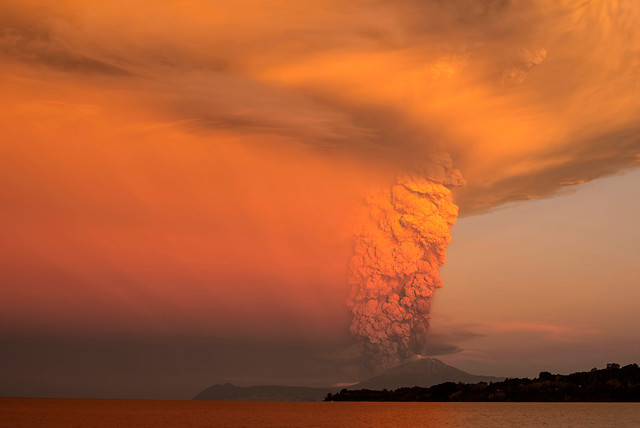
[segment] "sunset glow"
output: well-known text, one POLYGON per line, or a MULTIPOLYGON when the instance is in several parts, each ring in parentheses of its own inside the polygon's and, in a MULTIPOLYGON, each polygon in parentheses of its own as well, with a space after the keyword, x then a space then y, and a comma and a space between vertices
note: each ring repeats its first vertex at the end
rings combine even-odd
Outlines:
MULTIPOLYGON (((189 1, 4 0, 0 6, 0 293, 0 334, 14 338, 49 336, 80 337, 187 337, 320 347, 317 358, 346 366, 337 375, 350 379, 360 374, 352 338, 372 341, 385 328, 383 343, 406 344, 409 339, 388 338, 404 328, 377 317, 390 294, 366 289, 367 275, 382 288, 397 271, 413 280, 424 273, 429 290, 420 309, 404 307, 397 313, 425 316, 411 326, 427 325, 433 289, 440 286, 439 273, 459 206, 458 223, 488 215, 510 203, 560 195, 597 179, 625 172, 640 165, 640 6, 636 0, 444 1, 378 0, 293 2, 281 0, 189 1), (385 213, 402 233, 362 219, 362 211, 387 206, 367 199, 376 194, 386 200, 407 181, 427 188, 419 205, 402 212, 416 223, 385 213), (392 241, 416 256, 403 265, 397 248, 382 249, 392 241), (373 258, 360 264, 362 279, 354 274, 355 259, 366 254, 373 258), (366 301, 380 298, 380 307, 369 312, 366 301)), ((494 335, 517 333, 570 336, 575 326, 512 317, 479 322, 494 335)), ((455 282, 487 247, 467 251, 462 238, 456 274, 445 271, 455 282)), ((572 281, 557 276, 554 290, 572 281)), ((447 314, 434 324, 447 331, 447 314)), ((517 288, 518 275, 508 274, 517 288)), ((455 252, 456 228, 450 246, 455 252)))

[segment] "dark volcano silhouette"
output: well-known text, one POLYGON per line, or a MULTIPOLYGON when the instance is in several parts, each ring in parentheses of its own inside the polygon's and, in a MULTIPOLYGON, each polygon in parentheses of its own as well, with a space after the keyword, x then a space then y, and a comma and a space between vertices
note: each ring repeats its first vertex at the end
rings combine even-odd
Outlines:
POLYGON ((447 382, 462 383, 494 382, 504 380, 504 378, 488 376, 473 375, 446 364, 437 359, 416 356, 411 359, 389 369, 378 375, 357 384, 350 386, 349 389, 395 389, 403 387, 411 387, 416 386, 427 387, 447 382))

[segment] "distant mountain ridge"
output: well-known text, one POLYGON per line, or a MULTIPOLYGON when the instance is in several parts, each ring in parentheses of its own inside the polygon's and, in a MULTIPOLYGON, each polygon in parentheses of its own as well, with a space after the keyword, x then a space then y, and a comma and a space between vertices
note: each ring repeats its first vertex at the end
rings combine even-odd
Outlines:
MULTIPOLYGON (((353 389, 394 389, 413 386, 428 387, 447 382, 462 382, 466 383, 489 382, 496 382, 505 379, 497 377, 473 375, 443 363, 439 359, 416 357, 373 377, 348 388, 353 389)), ((227 383, 214 385, 204 390, 194 397, 194 400, 227 400, 250 401, 322 401, 328 393, 336 393, 340 387, 315 388, 311 387, 270 385, 242 387, 227 383)))
POLYGON ((270 385, 243 387, 236 386, 230 383, 214 385, 204 390, 192 399, 197 400, 243 401, 321 401, 328 393, 335 392, 337 388, 318 388, 298 386, 286 386, 270 385))

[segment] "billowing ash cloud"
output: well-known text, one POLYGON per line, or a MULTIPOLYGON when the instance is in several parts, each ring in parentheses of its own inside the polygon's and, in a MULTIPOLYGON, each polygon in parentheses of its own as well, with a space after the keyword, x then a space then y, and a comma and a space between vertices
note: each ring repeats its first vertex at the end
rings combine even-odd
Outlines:
POLYGON ((68 81, 56 87, 71 86, 81 80, 106 90, 124 89, 130 98, 122 106, 138 102, 157 122, 180 124, 184 131, 233 134, 240 139, 278 139, 355 157, 367 169, 393 168, 400 173, 420 173, 427 152, 438 150, 449 154, 469 183, 455 194, 463 216, 485 211, 508 202, 547 196, 571 184, 585 182, 640 165, 640 106, 635 95, 640 90, 640 11, 636 0, 546 0, 514 2, 505 0, 461 0, 439 1, 393 0, 347 2, 322 0, 294 4, 277 0, 238 0, 232 3, 196 0, 188 8, 178 3, 155 4, 142 0, 134 7, 121 0, 106 5, 66 0, 50 5, 46 2, 4 1, 0 7, 0 59, 7 75, 23 75, 27 69, 45 83, 68 74, 68 81))
MULTIPOLYGON (((453 202, 450 190, 441 183, 424 178, 404 176, 391 188, 370 192, 360 216, 355 238, 354 254, 349 265, 351 292, 348 304, 354 314, 350 329, 353 334, 360 338, 367 364, 374 369, 391 366, 408 357, 421 352, 425 345, 430 314, 430 301, 435 289, 443 286, 437 269, 445 263, 446 255, 445 250, 450 241, 450 230, 457 218, 458 208, 453 202)), ((460 184, 459 176, 452 174, 455 180, 446 184, 460 184)))

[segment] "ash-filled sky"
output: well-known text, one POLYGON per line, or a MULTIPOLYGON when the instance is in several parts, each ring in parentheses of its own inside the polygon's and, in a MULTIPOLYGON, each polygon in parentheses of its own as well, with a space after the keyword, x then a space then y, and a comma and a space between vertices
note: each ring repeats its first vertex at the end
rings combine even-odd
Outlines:
MULTIPOLYGON (((355 242, 358 255, 358 214, 370 194, 384 194, 404 176, 420 177, 449 187, 460 212, 440 275, 444 285, 433 294, 426 353, 478 374, 530 376, 541 370, 582 370, 611 361, 640 362, 638 319, 640 235, 640 175, 632 169, 640 164, 640 6, 636 0, 462 0, 256 1, 69 1, 4 0, 0 6, 0 309, 0 395, 23 395, 188 398, 214 382, 322 384, 355 381, 362 372, 349 330, 358 307, 349 302, 355 242)), ((436 284, 442 248, 429 268, 436 284)))

